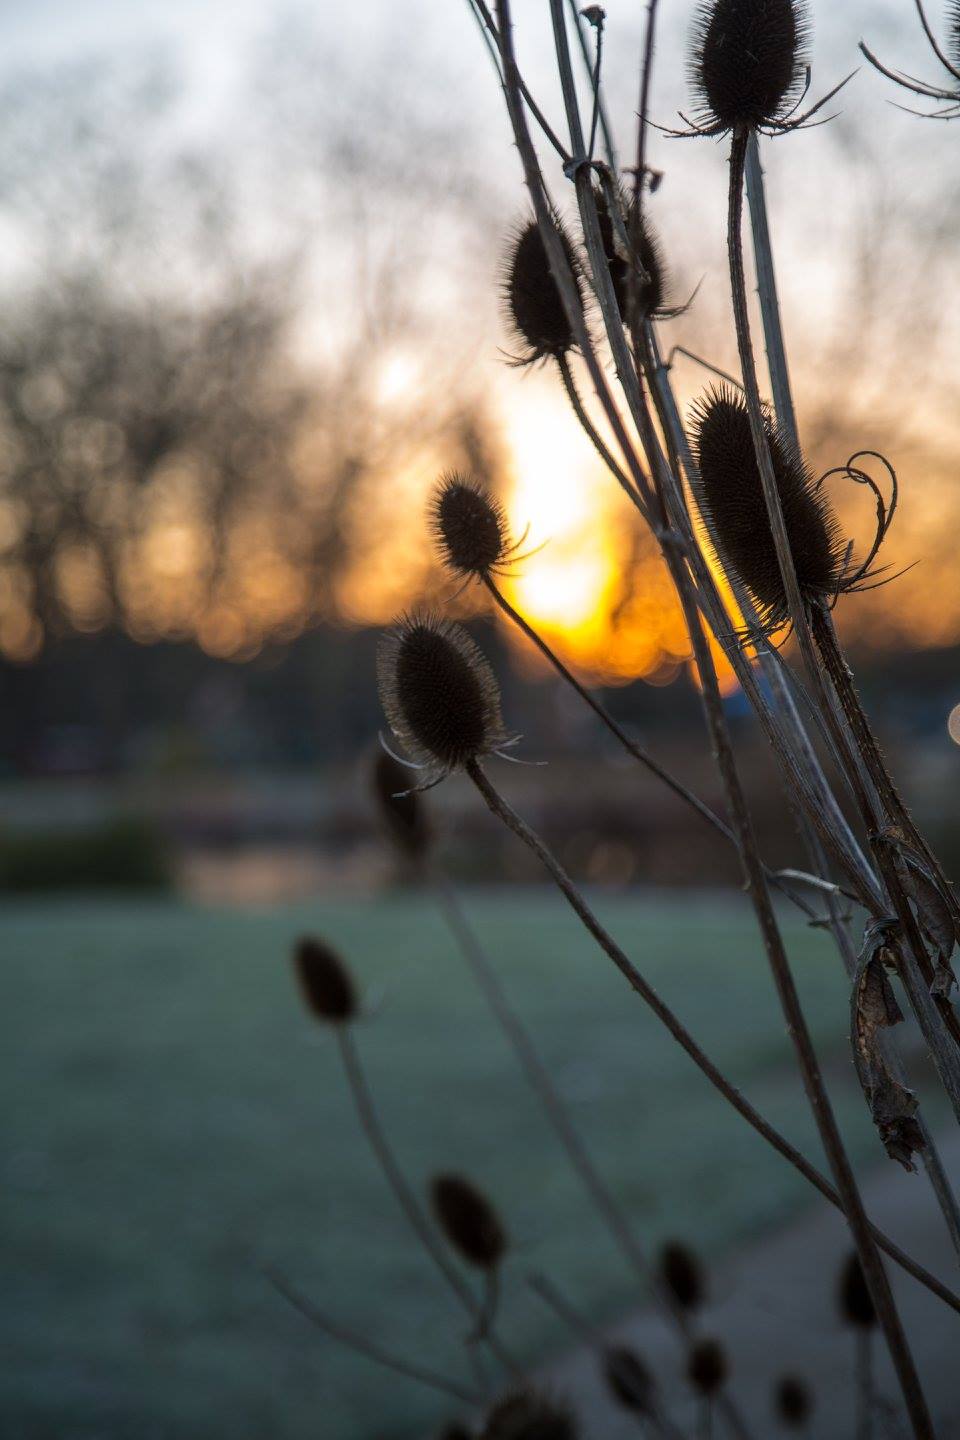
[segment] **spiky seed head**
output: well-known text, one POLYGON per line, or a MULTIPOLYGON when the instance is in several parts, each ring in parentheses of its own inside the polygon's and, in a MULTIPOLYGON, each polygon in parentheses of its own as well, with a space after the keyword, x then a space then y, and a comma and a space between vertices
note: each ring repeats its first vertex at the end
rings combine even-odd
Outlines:
POLYGON ((416 760, 427 767, 430 779, 439 778, 484 756, 510 740, 502 724, 499 689, 491 667, 467 632, 459 625, 428 614, 401 617, 394 630, 381 641, 377 661, 380 700, 394 734, 416 760))
POLYGON ((499 1401, 489 1414, 481 1434, 481 1440, 578 1440, 579 1430, 570 1411, 544 1395, 530 1389, 510 1395, 499 1401))
MULTIPOLYGON (((625 216, 624 226, 634 254, 639 262, 634 292, 638 320, 657 315, 665 307, 668 287, 665 262, 661 244, 645 214, 640 214, 632 200, 621 205, 621 215, 625 216), (638 278, 641 270, 646 278, 638 278)), ((599 187, 595 190, 601 238, 620 314, 625 323, 629 323, 630 279, 630 262, 624 251, 622 239, 611 215, 610 198, 605 189, 599 187)))
POLYGON ((316 1018, 326 1023, 345 1024, 356 1015, 358 1007, 355 987, 350 973, 342 959, 326 941, 314 936, 304 936, 297 942, 294 952, 294 966, 302 996, 308 1008, 316 1018))
MULTIPOLYGON (((516 358, 516 364, 529 365, 542 360, 562 358, 575 346, 575 337, 564 307, 560 291, 551 271, 547 252, 537 221, 531 218, 518 227, 510 243, 504 265, 502 291, 505 316, 521 352, 516 358)), ((555 227, 564 249, 582 305, 583 297, 581 272, 572 244, 560 220, 554 217, 555 227)))
POLYGON ((689 72, 704 128, 718 133, 740 127, 759 128, 783 120, 790 106, 801 92, 806 65, 805 50, 811 32, 806 7, 802 0, 705 0, 695 16, 689 72))
POLYGON ((841 1316, 846 1323, 854 1327, 864 1329, 872 1328, 876 1323, 876 1313, 857 1252, 852 1252, 844 1263, 840 1274, 838 1288, 838 1300, 841 1316))
POLYGON ((473 1440, 473 1435, 471 1430, 460 1422, 451 1422, 442 1429, 437 1436, 437 1440, 473 1440))
POLYGON ((802 1429, 806 1424, 813 1410, 813 1399, 809 1387, 801 1377, 786 1374, 777 1381, 774 1394, 776 1413, 786 1428, 802 1429))
POLYGON ((706 1296, 706 1278, 702 1264, 692 1250, 677 1241, 668 1241, 661 1249, 659 1260, 660 1277, 665 1288, 683 1311, 694 1311, 702 1305, 706 1296))
POLYGON ((431 1183, 431 1200, 436 1219, 450 1243, 466 1261, 480 1269, 491 1271, 498 1265, 506 1251, 507 1237, 498 1215, 487 1197, 471 1182, 461 1175, 448 1173, 435 1176, 431 1183))
POLYGON ((955 68, 960 68, 960 0, 949 0, 947 11, 947 39, 946 52, 955 68))
POLYGON ((718 1393, 724 1386, 728 1377, 729 1369, 726 1353, 718 1340, 705 1338, 696 1342, 689 1351, 687 1373, 691 1384, 701 1393, 707 1396, 712 1396, 718 1393))
MULTIPOLYGON (((698 473, 693 486, 701 515, 721 564, 745 584, 765 621, 774 629, 788 620, 789 609, 765 500, 745 398, 728 385, 711 388, 692 409, 692 439, 698 473)), ((774 474, 801 595, 807 603, 832 597, 839 583, 843 567, 843 548, 836 519, 797 450, 767 416, 765 426, 774 474)))
POLYGON ((648 1367, 635 1350, 626 1346, 614 1346, 606 1349, 603 1356, 603 1371, 608 1387, 615 1398, 623 1407, 639 1414, 651 1414, 654 1389, 654 1380, 648 1367))
POLYGON ((429 524, 447 565, 460 575, 481 577, 490 573, 504 558, 507 549, 508 526, 502 506, 476 482, 457 473, 442 477, 436 488, 429 504, 429 524))
POLYGON ((411 773, 389 754, 380 749, 374 760, 372 774, 372 788, 387 829, 398 850, 413 860, 421 859, 429 848, 431 838, 429 822, 420 796, 411 790, 411 773))

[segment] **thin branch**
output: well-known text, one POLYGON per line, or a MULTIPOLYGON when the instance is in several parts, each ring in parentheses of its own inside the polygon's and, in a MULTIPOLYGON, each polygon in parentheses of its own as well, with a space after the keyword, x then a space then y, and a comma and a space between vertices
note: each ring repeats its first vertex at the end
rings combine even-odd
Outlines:
MULTIPOLYGON (((345 1072, 363 1130, 397 1202, 413 1232, 465 1311, 476 1324, 482 1317, 482 1305, 448 1258, 423 1209, 395 1156, 381 1124, 349 1026, 340 1025, 335 1028, 345 1072)), ((492 1352, 510 1372, 517 1374, 518 1367, 492 1332, 484 1337, 492 1352)))
POLYGON ((399 1356, 378 1346, 364 1335, 344 1325, 319 1308, 284 1276, 272 1267, 264 1267, 264 1273, 277 1292, 302 1315, 325 1334, 342 1345, 357 1352, 374 1363, 454 1398, 473 1407, 483 1404, 481 1396, 445 1376, 399 1356))

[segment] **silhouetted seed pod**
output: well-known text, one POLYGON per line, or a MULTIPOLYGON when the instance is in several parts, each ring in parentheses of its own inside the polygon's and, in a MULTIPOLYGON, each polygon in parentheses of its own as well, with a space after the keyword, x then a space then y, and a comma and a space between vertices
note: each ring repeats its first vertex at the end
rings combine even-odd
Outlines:
POLYGON ((437 1221, 450 1243, 467 1262, 485 1271, 494 1270, 505 1253, 507 1242, 506 1233, 494 1208, 483 1194, 466 1178, 454 1174, 441 1174, 431 1181, 431 1198, 437 1221))
POLYGON ((690 1382, 704 1396, 713 1396, 722 1389, 728 1377, 729 1369, 725 1352, 719 1342, 710 1338, 698 1340, 692 1347, 689 1354, 687 1371, 690 1382))
POLYGON ((570 1412, 552 1400, 532 1391, 525 1391, 508 1396, 499 1402, 490 1413, 479 1440, 578 1440, 579 1431, 570 1412))
POLYGON ((430 842, 430 829, 423 803, 416 793, 411 792, 412 773, 381 748, 375 758, 372 777, 373 790, 391 838, 402 853, 412 859, 419 859, 427 852, 430 842))
POLYGON ((428 767, 428 783, 492 752, 510 741, 501 721, 499 689, 491 667, 469 635, 457 624, 429 615, 402 617, 393 633, 383 638, 377 656, 379 695, 392 730, 414 759, 428 767))
POLYGON ((339 1024, 346 1023, 354 1017, 358 1009, 355 988, 349 972, 338 954, 323 940, 313 937, 303 937, 297 943, 294 953, 294 964, 302 995, 308 1008, 316 1018, 327 1023, 339 1024))
POLYGON ((778 1380, 775 1389, 775 1411, 785 1427, 800 1430, 807 1424, 813 1409, 813 1400, 809 1387, 801 1378, 786 1374, 778 1380))
POLYGON ((706 1296, 706 1279, 703 1267, 695 1254, 680 1242, 673 1241, 663 1244, 659 1258, 659 1272, 663 1285, 683 1311, 694 1311, 702 1305, 706 1296))
MULTIPOLYGON (((753 597, 765 622, 775 629, 789 618, 788 604, 769 519, 744 396, 727 385, 711 389, 692 409, 692 440, 698 471, 693 487, 701 515, 722 567, 740 578, 753 597)), ((830 598, 836 591, 843 570, 843 548, 836 520, 798 452, 768 419, 766 430, 776 484, 801 596, 808 602, 830 598)))
POLYGON ((689 75, 699 106, 698 118, 705 129, 718 133, 740 127, 757 128, 782 121, 801 92, 806 66, 804 49, 809 37, 809 22, 805 6, 797 0, 708 0, 699 9, 695 19, 689 75))
POLYGON ((648 1368, 636 1351, 625 1345, 606 1348, 603 1357, 603 1373, 610 1391, 622 1406, 639 1414, 651 1414, 655 1382, 648 1368))
POLYGON ((437 1440, 473 1440, 473 1434, 466 1426, 458 1422, 452 1422, 444 1427, 437 1436, 437 1440))
MULTIPOLYGON (((575 337, 564 307, 560 291, 552 274, 546 249, 536 219, 521 224, 510 243, 503 270, 502 294, 505 316, 522 353, 515 358, 518 365, 528 365, 543 360, 561 358, 575 346, 575 337)), ((554 223, 567 257, 582 306, 582 279, 573 247, 561 222, 555 218, 554 223)))
POLYGON ((841 1316, 846 1323, 854 1327, 866 1329, 871 1328, 876 1324, 876 1314, 858 1255, 854 1251, 848 1258, 841 1270, 838 1289, 838 1299, 841 1316))
MULTIPOLYGON (((638 226, 633 202, 628 206, 624 205, 621 211, 625 214, 624 227, 632 248, 640 263, 635 286, 635 301, 638 311, 637 320, 655 315, 664 308, 667 292, 666 269, 661 246, 645 215, 641 216, 638 226), (639 279, 641 269, 646 278, 639 279)), ((629 269, 622 238, 610 212, 609 196, 603 188, 595 190, 601 238, 620 314, 625 323, 630 323, 629 308, 630 291, 629 269)))
POLYGON ((429 525, 448 566, 461 575, 485 576, 503 560, 507 549, 508 529, 506 518, 501 505, 489 496, 479 484, 454 473, 442 478, 431 499, 429 510, 429 525))
POLYGON ((960 0, 952 0, 948 6, 947 19, 947 54, 955 68, 960 68, 960 0))

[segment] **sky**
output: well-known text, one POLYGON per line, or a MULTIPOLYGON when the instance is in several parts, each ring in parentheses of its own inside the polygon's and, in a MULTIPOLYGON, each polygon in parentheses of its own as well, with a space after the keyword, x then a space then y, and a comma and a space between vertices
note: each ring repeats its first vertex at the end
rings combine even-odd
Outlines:
MULTIPOLYGON (((480 245, 459 260, 456 284, 468 283, 480 298, 463 324, 478 371, 498 395, 512 478, 508 509, 519 529, 530 522, 532 543, 550 542, 518 581, 517 597, 569 643, 573 657, 585 664, 611 641, 597 613, 613 599, 619 517, 615 504, 599 503, 595 459, 547 377, 518 377, 501 365, 494 289, 502 239, 525 199, 497 84, 464 0, 413 0, 403 6, 378 0, 348 7, 330 0, 311 6, 235 0, 138 0, 39 0, 28 6, 6 0, 0 6, 0 77, 26 70, 45 74, 88 57, 124 61, 165 54, 184 78, 183 123, 198 135, 231 133, 241 81, 268 40, 306 16, 322 39, 317 87, 338 86, 344 113, 363 131, 363 77, 378 77, 380 115, 402 139, 405 116, 415 107, 436 127, 448 117, 468 186, 472 177, 487 209, 480 245)), ((944 504, 960 505, 947 460, 960 436, 951 387, 960 336, 938 301, 937 270, 951 259, 935 246, 912 274, 919 236, 945 228, 944 174, 949 174, 960 128, 924 123, 894 108, 889 85, 864 66, 845 92, 833 125, 765 145, 765 165, 785 324, 802 423, 819 461, 838 463, 829 445, 897 441, 899 459, 914 467, 905 489, 895 560, 907 562, 942 542, 944 504), (838 374, 845 386, 843 416, 838 414, 838 374)), ((657 135, 651 139, 651 161, 666 173, 651 211, 664 236, 681 299, 700 284, 695 306, 669 334, 728 370, 736 365, 725 284, 725 153, 710 141, 673 141, 657 135)), ((813 96, 861 63, 855 43, 864 34, 878 52, 920 75, 934 70, 909 0, 813 5, 813 96)), ((615 127, 632 142, 643 3, 609 0, 605 78, 615 127)), ((652 116, 668 126, 688 99, 683 57, 693 5, 661 0, 652 116)), ((960 593, 953 608, 938 606, 936 632, 923 586, 863 603, 877 634, 922 633, 926 644, 960 641, 960 593)), ((526 78, 550 115, 560 116, 544 0, 514 0, 517 47, 526 78)), ((622 670, 662 669, 663 655, 644 647, 660 589, 652 580, 622 670)), ((316 255, 322 274, 334 273, 344 256, 337 225, 318 217, 316 255)), ((703 374, 681 361, 674 376, 683 399, 702 388, 703 374)), ((560 204, 569 205, 569 190, 550 155, 545 169, 560 204)), ((453 275, 438 227, 433 272, 453 275)), ((341 325, 349 328, 358 297, 342 291, 341 325)), ((309 334, 332 333, 327 309, 309 334)))

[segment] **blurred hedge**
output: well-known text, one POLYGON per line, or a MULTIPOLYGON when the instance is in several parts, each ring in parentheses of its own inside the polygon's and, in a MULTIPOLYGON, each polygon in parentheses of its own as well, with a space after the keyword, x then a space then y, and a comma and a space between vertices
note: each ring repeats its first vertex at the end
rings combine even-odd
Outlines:
POLYGON ((143 820, 130 817, 117 817, 82 830, 39 830, 0 834, 0 889, 13 892, 27 892, 90 889, 115 889, 168 890, 173 884, 173 864, 169 846, 157 827, 143 820))

